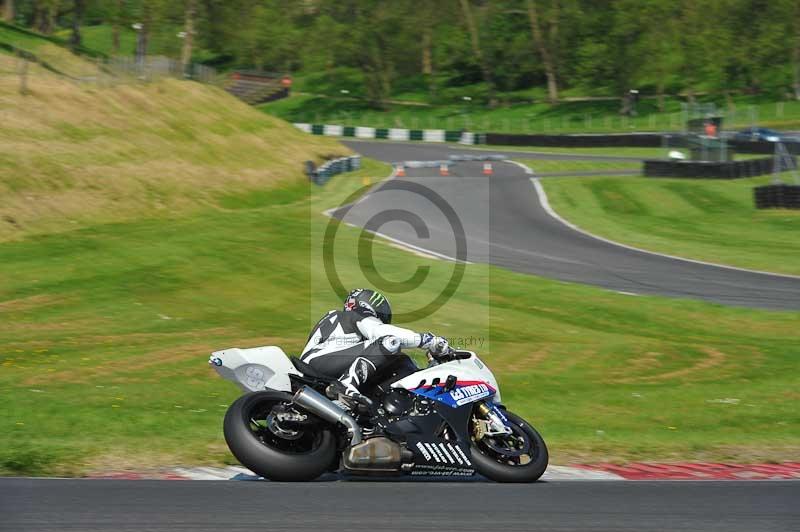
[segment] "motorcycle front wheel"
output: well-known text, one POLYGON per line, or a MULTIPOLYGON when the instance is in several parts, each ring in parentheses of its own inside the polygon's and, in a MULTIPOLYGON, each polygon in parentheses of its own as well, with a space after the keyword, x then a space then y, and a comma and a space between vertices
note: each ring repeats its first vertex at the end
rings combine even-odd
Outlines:
POLYGON ((276 481, 307 481, 315 479, 330 469, 336 458, 336 441, 333 432, 329 426, 322 424, 307 425, 297 430, 281 430, 271 418, 275 406, 291 402, 291 394, 274 391, 263 391, 243 395, 228 408, 224 421, 224 435, 228 447, 241 464, 260 476, 276 481))
POLYGON ((503 412, 507 419, 512 430, 512 434, 500 436, 483 435, 480 439, 476 439, 476 425, 480 419, 476 409, 472 419, 470 428, 472 436, 471 457, 477 472, 496 482, 515 483, 525 483, 537 481, 548 467, 549 455, 545 442, 536 429, 519 416, 507 411, 503 412))

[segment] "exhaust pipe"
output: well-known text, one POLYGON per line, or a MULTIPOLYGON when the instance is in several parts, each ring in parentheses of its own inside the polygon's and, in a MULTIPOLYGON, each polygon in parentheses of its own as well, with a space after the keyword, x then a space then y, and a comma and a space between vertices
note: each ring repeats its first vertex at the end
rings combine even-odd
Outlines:
POLYGON ((332 423, 340 423, 346 427, 351 437, 351 446, 356 445, 362 442, 362 435, 361 428, 352 416, 351 416, 343 409, 326 397, 307 386, 304 386, 293 395, 293 402, 312 413, 317 415, 323 419, 332 423))

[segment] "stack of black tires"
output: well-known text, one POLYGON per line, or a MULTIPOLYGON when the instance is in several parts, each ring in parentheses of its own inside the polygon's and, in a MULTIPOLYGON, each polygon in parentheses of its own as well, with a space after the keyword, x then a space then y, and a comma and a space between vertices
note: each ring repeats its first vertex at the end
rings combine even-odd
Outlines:
POLYGON ((754 193, 755 204, 757 209, 775 208, 800 209, 800 185, 794 185, 779 183, 756 187, 754 193))

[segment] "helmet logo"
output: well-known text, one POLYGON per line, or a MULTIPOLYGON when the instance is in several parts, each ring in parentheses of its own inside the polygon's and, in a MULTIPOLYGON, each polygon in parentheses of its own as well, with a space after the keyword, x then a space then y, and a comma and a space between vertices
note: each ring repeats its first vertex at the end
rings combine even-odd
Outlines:
POLYGON ((373 316, 377 315, 374 309, 374 308, 367 303, 363 301, 359 301, 358 304, 359 307, 364 310, 369 314, 373 316))
POLYGON ((383 303, 386 299, 383 295, 378 292, 374 292, 370 298, 369 302, 374 305, 378 306, 383 303))

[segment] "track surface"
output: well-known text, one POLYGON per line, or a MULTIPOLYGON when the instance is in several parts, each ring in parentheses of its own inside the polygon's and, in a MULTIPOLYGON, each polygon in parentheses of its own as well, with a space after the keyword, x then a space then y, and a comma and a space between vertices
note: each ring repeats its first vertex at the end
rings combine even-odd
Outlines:
POLYGON ((0 479, 0 531, 142 531, 155 532, 185 530, 194 532, 271 530, 278 531, 380 530, 386 532, 414 529, 457 531, 521 531, 540 530, 645 531, 649 530, 751 532, 800 530, 800 482, 631 482, 573 481, 512 485, 470 482, 452 483, 430 482, 328 482, 289 484, 257 482, 0 479))
MULTIPOLYGON (((494 163, 494 175, 488 178, 481 176, 482 163, 468 162, 451 166, 451 177, 439 177, 436 168, 407 169, 408 177, 397 179, 423 184, 437 193, 454 209, 463 225, 469 251, 467 260, 494 264, 516 271, 567 281, 594 285, 625 293, 702 299, 728 305, 787 310, 800 310, 800 279, 711 266, 629 249, 599 240, 573 230, 549 215, 542 206, 528 175, 519 167, 506 163, 494 163)), ((381 233, 406 243, 450 257, 456 257, 453 234, 436 207, 429 202, 399 191, 383 192, 379 189, 354 206, 344 217, 345 221, 362 226, 377 214, 401 207, 413 211, 423 223, 391 222, 379 228, 381 233), (417 225, 426 225, 430 231, 418 237, 417 225)), ((453 154, 493 153, 441 145, 402 143, 348 141, 346 145, 367 156, 389 162, 416 160, 442 160, 453 154)), ((547 157, 590 159, 596 156, 553 154, 541 154, 547 157)), ((511 156, 515 152, 496 151, 511 156)), ((342 210, 333 213, 342 218, 342 210)))

